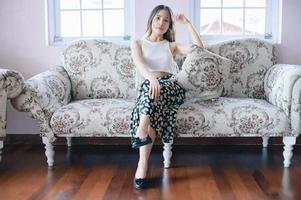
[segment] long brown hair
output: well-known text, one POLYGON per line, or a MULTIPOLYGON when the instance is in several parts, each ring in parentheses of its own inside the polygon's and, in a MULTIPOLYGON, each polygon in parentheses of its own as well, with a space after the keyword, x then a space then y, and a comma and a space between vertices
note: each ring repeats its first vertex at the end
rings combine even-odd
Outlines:
POLYGON ((174 42, 175 40, 175 32, 172 17, 172 11, 168 6, 162 5, 157 5, 152 11, 148 19, 147 26, 147 28, 146 33, 148 37, 151 35, 152 31, 152 23, 153 19, 157 13, 161 10, 166 10, 169 16, 170 21, 169 22, 169 27, 166 33, 164 33, 163 38, 169 41, 170 42, 174 42))

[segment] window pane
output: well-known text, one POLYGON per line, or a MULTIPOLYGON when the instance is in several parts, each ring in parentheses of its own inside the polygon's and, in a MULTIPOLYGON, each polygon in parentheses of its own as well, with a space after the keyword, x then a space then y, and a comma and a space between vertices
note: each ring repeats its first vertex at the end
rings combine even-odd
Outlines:
POLYGON ((200 14, 201 30, 201 34, 220 34, 221 30, 220 24, 221 14, 221 10, 219 9, 201 9, 200 14))
POLYGON ((80 9, 80 0, 60 0, 60 9, 80 9))
POLYGON ((102 18, 101 11, 83 11, 82 14, 83 33, 83 36, 102 36, 102 18))
POLYGON ((243 32, 243 10, 241 9, 224 9, 223 12, 223 21, 222 25, 223 29, 223 33, 228 34, 242 34, 243 32))
POLYGON ((246 4, 245 2, 246 7, 265 7, 266 3, 266 0, 246 0, 246 4))
POLYGON ((243 7, 243 0, 224 0, 223 3, 223 7, 243 7))
POLYGON ((106 10, 108 11, 104 11, 104 35, 107 36, 123 36, 124 34, 124 11, 122 10, 106 10))
POLYGON ((61 36, 64 37, 74 37, 79 36, 81 35, 80 22, 80 12, 78 11, 61 11, 61 36))
POLYGON ((200 0, 200 6, 203 7, 220 7, 221 5, 221 0, 200 0))
POLYGON ((102 8, 101 0, 82 0, 82 8, 85 9, 98 9, 102 8))
POLYGON ((245 30, 246 34, 265 34, 265 10, 263 9, 246 9, 246 21, 245 30))
POLYGON ((123 8, 124 6, 124 0, 103 0, 104 8, 123 8))

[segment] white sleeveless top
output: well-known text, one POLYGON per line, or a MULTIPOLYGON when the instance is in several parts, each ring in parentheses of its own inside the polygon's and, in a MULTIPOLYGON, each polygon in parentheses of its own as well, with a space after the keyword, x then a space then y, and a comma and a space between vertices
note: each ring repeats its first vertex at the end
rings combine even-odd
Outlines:
MULTIPOLYGON (((176 62, 174 61, 172 53, 171 53, 168 40, 164 40, 159 42, 152 42, 146 39, 144 36, 141 40, 141 45, 143 58, 149 68, 150 71, 158 71, 167 72, 171 74, 176 74, 178 71, 178 67, 176 62)), ((139 87, 141 83, 144 79, 136 69, 136 87, 139 87)))

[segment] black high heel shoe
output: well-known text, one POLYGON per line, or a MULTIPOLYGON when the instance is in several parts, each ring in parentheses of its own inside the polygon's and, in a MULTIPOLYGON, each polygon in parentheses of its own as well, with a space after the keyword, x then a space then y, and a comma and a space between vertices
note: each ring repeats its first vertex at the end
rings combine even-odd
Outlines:
POLYGON ((145 178, 138 178, 136 179, 135 177, 134 182, 134 187, 137 189, 143 189, 147 188, 147 179, 145 178))
POLYGON ((137 137, 132 137, 132 148, 138 148, 145 145, 152 143, 152 140, 148 134, 147 137, 139 139, 141 138, 137 137))

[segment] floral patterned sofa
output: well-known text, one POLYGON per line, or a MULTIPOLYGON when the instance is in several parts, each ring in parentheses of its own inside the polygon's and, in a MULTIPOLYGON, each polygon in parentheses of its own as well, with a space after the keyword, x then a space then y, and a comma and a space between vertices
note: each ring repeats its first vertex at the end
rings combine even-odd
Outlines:
POLYGON ((7 111, 6 113, 7 105, 7 99, 16 97, 16 96, 20 94, 23 88, 24 84, 24 80, 21 74, 18 72, 12 70, 0 68, 0 162, 2 158, 3 141, 6 135, 6 123, 7 125, 6 117, 7 111))
MULTIPOLYGON (((12 101, 15 108, 21 111, 31 112, 32 116, 39 122, 42 140, 45 145, 48 165, 52 166, 54 162, 53 158, 54 154, 53 142, 56 137, 66 137, 69 145, 72 137, 130 137, 129 127, 132 109, 137 92, 135 88, 135 67, 131 58, 131 51, 129 46, 123 46, 99 40, 81 40, 70 45, 62 52, 62 65, 46 71, 31 78, 25 82, 25 88, 21 94, 12 101)), ((233 60, 229 76, 225 79, 223 96, 215 100, 203 101, 197 98, 188 98, 184 104, 179 108, 176 125, 175 137, 263 137, 263 146, 267 146, 269 137, 283 137, 284 149, 284 166, 289 167, 293 146, 301 129, 301 95, 301 67, 292 65, 276 64, 275 47, 271 44, 262 40, 252 39, 243 39, 224 42, 206 47, 207 50, 233 60)), ((164 166, 169 168, 171 155, 172 141, 164 141, 164 166)), ((185 58, 180 56, 177 61, 180 66, 185 58)), ((211 63, 214 67, 217 63, 211 63)))

